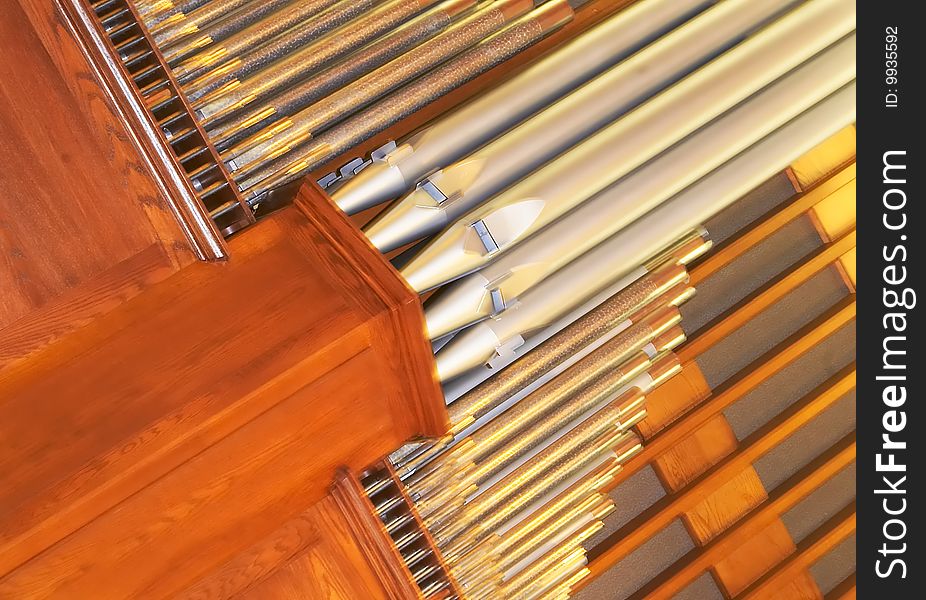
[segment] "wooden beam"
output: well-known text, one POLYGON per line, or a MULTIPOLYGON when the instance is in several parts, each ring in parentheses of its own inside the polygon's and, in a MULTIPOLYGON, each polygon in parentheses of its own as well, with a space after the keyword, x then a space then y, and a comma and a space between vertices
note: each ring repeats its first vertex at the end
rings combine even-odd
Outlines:
POLYGON ((703 259, 691 270, 690 277, 691 285, 696 286, 743 254, 755 245, 794 219, 804 214, 819 202, 842 187, 851 184, 856 175, 855 161, 798 196, 786 206, 780 207, 744 232, 716 248, 703 259))
MULTIPOLYGON (((673 597, 715 564, 739 548, 746 542, 762 531, 818 488, 851 464, 856 458, 855 432, 845 437, 770 493, 768 500, 745 517, 736 527, 725 532, 700 549, 693 550, 670 567, 633 596, 634 600, 667 600, 673 597)), ((596 559, 591 562, 592 577, 604 570, 605 565, 598 563, 596 559)))
MULTIPOLYGON (((608 567, 617 563, 672 522, 707 498, 727 482, 750 466, 759 458, 775 448, 800 428, 808 423, 854 388, 856 383, 856 373, 854 363, 836 375, 744 440, 739 449, 718 463, 680 493, 667 497, 634 519, 609 537, 603 544, 611 544, 596 560, 595 565, 608 567)), ((684 420, 677 427, 685 426, 684 420)))
POLYGON ((856 232, 854 228, 837 240, 828 243, 794 266, 764 285, 717 319, 703 328, 679 350, 678 355, 682 363, 691 361, 755 317, 837 260, 856 245, 856 232))
POLYGON ((852 574, 841 582, 828 593, 825 595, 825 600, 856 600, 856 574, 854 571, 852 574))
POLYGON ((856 311, 855 295, 853 294, 837 304, 834 308, 803 328, 743 369, 732 379, 715 390, 712 396, 684 416, 682 421, 658 433, 649 440, 639 455, 627 463, 610 484, 608 489, 612 489, 644 467, 698 429, 708 421, 795 361, 842 327, 855 319, 856 311))
POLYGON ((816 530, 805 540, 798 544, 797 552, 784 561, 772 571, 761 578, 741 594, 737 595, 736 600, 756 600, 772 598, 777 590, 802 571, 810 567, 853 533, 856 529, 856 507, 853 501, 816 530))

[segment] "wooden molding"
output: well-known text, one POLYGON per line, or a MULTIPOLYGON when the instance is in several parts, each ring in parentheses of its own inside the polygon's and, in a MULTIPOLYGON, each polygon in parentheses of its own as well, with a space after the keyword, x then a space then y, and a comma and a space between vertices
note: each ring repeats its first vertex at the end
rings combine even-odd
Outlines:
POLYGON ((353 533, 368 559, 392 597, 398 600, 418 600, 424 598, 383 525, 376 515, 374 507, 364 492, 359 479, 347 470, 343 469, 338 472, 332 493, 341 509, 347 518, 353 533))
POLYGON ((855 600, 856 596, 856 574, 854 571, 851 575, 838 584, 825 596, 825 600, 855 600))
POLYGON ((693 550, 667 569, 634 596, 634 600, 668 600, 695 580, 717 562, 757 535, 827 481, 849 466, 856 458, 855 432, 853 432, 838 442, 826 452, 806 466, 770 493, 767 501, 752 511, 735 527, 723 533, 702 548, 693 550))
MULTIPOLYGON (((617 563, 677 518, 693 508, 758 459, 781 443, 802 426, 808 423, 828 407, 836 402, 856 385, 856 366, 852 365, 823 384, 803 399, 797 402, 747 438, 736 451, 726 457, 679 493, 668 496, 644 512, 611 536, 603 544, 612 544, 594 560, 595 571, 600 572, 617 563)), ((674 427, 688 429, 684 419, 674 427)))
POLYGON ((80 47, 96 77, 125 126, 127 132, 153 176, 163 196, 169 204, 177 220, 199 257, 204 260, 216 260, 228 258, 228 250, 226 244, 179 164, 164 136, 111 46, 86 0, 54 0, 66 26, 80 47))
POLYGON ((761 578, 741 594, 737 595, 736 600, 755 600, 775 597, 775 591, 783 586, 795 576, 810 567, 854 532, 856 528, 856 513, 855 500, 812 533, 804 540, 798 544, 797 552, 784 561, 776 568, 761 578))
POLYGON ((700 283, 727 265, 786 224, 810 210, 813 206, 840 188, 851 183, 855 178, 856 166, 854 161, 826 179, 798 195, 787 205, 775 208, 773 212, 760 220, 746 231, 714 249, 697 264, 690 272, 690 284, 696 287, 700 283))
POLYGON ((856 245, 856 232, 855 228, 838 239, 828 243, 815 251, 799 263, 777 276, 703 328, 683 345, 678 354, 682 363, 687 363, 709 349, 824 269, 837 261, 842 256, 856 245))
POLYGON ((856 311, 855 295, 851 295, 832 309, 794 334, 764 355, 742 369, 738 375, 715 390, 709 398, 690 412, 684 419, 684 426, 674 426, 661 431, 647 442, 640 454, 626 464, 607 488, 612 489, 681 441, 708 421, 771 377, 792 363, 843 326, 855 319, 856 311))

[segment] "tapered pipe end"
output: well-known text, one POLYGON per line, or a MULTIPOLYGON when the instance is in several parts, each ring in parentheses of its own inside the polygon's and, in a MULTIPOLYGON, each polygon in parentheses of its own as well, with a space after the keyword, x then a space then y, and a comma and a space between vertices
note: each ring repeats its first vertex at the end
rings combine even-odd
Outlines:
POLYGON ((429 338, 433 340, 449 334, 489 317, 497 311, 488 288, 490 282, 478 272, 440 289, 425 302, 425 320, 429 338))
POLYGON ((468 373, 485 364, 495 355, 495 351, 500 342, 493 331, 483 323, 470 328, 460 333, 444 346, 435 356, 438 374, 441 381, 445 382, 468 373))
MULTIPOLYGON (((419 240, 436 232, 446 224, 446 218, 437 201, 424 189, 418 187, 369 223, 363 230, 372 244, 382 252, 388 252, 402 246, 419 240)), ((366 172, 361 170, 360 176, 366 172)), ((337 202, 338 195, 334 194, 337 202)))
POLYGON ((476 231, 471 226, 457 225, 449 228, 429 243, 400 269, 401 274, 415 291, 420 293, 436 288, 477 270, 485 265, 485 251, 476 231))
POLYGON ((332 199, 346 214, 353 214, 395 198, 407 189, 413 182, 407 182, 398 167, 388 161, 377 160, 373 162, 346 182, 332 194, 332 199))

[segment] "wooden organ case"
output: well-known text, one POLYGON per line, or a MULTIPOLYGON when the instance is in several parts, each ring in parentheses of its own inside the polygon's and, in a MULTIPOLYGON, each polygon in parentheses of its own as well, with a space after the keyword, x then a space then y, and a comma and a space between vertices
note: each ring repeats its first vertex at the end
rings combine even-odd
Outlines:
MULTIPOLYGON (((388 483, 397 479, 385 457, 411 439, 442 437, 450 424, 418 296, 359 229, 380 207, 347 217, 316 181, 444 113, 628 5, 629 0, 591 2, 561 29, 287 186, 254 207, 241 195, 134 6, 124 0, 7 0, 0 27, 5 58, 0 65, 0 146, 6 163, 0 177, 0 285, 0 597, 125 598, 457 598, 460 591, 436 550, 425 565, 444 574, 440 585, 422 591, 378 518, 360 480, 372 472, 388 483), (216 174, 208 188, 196 185, 189 174, 208 169, 216 174)), ((411 507, 411 501, 397 485, 394 493, 411 507)), ((435 544, 422 526, 425 545, 435 544)))
MULTIPOLYGON (((89 0, 9 1, 1 25, 5 59, 2 65, 4 186, 0 396, 3 400, 3 467, 0 595, 87 597, 230 597, 269 577, 294 577, 300 567, 311 597, 415 597, 417 593, 363 511, 350 479, 412 437, 443 435, 448 419, 423 326, 419 298, 310 177, 284 194, 294 202, 258 221, 231 185, 205 195, 193 187, 178 156, 199 150, 202 161, 221 162, 194 118, 185 114, 190 133, 180 144, 168 142, 157 119, 189 109, 149 38, 143 60, 125 61, 117 48, 125 40, 146 35, 132 6, 120 0, 95 11, 89 0), (173 103, 152 111, 140 88, 160 83, 173 103), (337 497, 328 495, 341 468, 337 497)), ((569 25, 512 59, 390 128, 351 155, 360 155, 415 128, 505 76, 509 72, 621 8, 621 1, 584 9, 569 25)), ((314 174, 320 176, 347 161, 344 156, 314 174)))

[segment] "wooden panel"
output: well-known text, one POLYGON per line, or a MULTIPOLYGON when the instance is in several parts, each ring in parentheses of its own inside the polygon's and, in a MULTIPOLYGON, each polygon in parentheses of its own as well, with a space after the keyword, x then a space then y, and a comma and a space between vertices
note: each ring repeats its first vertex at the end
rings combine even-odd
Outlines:
POLYGON ((668 490, 676 493, 736 449, 738 443, 735 435, 723 415, 717 415, 692 434, 675 445, 653 462, 653 468, 668 490))
POLYGON ((841 130, 791 164, 791 170, 802 189, 806 189, 835 170, 842 164, 854 158, 856 150, 856 135, 855 126, 851 125, 841 130))
MULTIPOLYGON (((703 547, 690 552, 642 589, 634 598, 663 599, 671 598, 706 571, 733 553, 748 541, 756 537, 817 488, 840 472, 855 460, 856 450, 854 432, 844 438, 823 455, 813 461, 770 494, 769 499, 734 527, 729 529, 703 547)), ((598 568, 594 560, 590 566, 594 574, 598 568)))
POLYGON ((9 575, 0 585, 0 595, 57 594, 72 597, 87 597, 102 589, 109 597, 170 596, 225 562, 235 553, 260 540, 311 501, 318 499, 335 468, 347 458, 352 467, 359 468, 371 438, 392 437, 391 415, 363 399, 377 395, 379 367, 370 352, 362 352, 341 368, 366 376, 345 377, 336 371, 299 390, 214 445, 130 497, 9 575), (364 423, 364 435, 356 435, 358 423, 364 423), (336 405, 329 400, 336 396, 341 401, 336 405))
POLYGON ((4 292, 0 297, 0 328, 5 327, 79 289, 98 290, 97 277, 106 280, 137 277, 137 266, 144 265, 150 278, 159 279, 196 258, 189 239, 183 233, 168 202, 139 154, 125 125, 118 118, 112 102, 50 2, 5 2, 0 31, 4 59, 0 67, 0 154, 5 158, 0 183, 4 192, 0 198, 0 281, 4 281, 4 292), (137 255, 147 252, 146 260, 132 262, 137 255), (159 247, 161 254, 152 253, 151 246, 159 247))
POLYGON ((649 440, 635 459, 627 463, 606 488, 612 489, 663 454, 742 397, 809 351, 819 343, 855 319, 856 311, 855 298, 853 294, 836 305, 829 311, 797 332, 767 353, 742 370, 737 376, 714 391, 713 395, 686 415, 684 423, 668 428, 649 440))
MULTIPOLYGON (((798 545, 797 550, 785 560, 742 593, 735 598, 746 600, 771 600, 782 597, 784 593, 792 589, 791 582, 799 578, 806 570, 837 545, 847 538, 855 531, 856 525, 855 502, 851 504, 831 518, 798 545)), ((817 589, 817 598, 822 597, 817 589)))
POLYGON ((383 586, 376 572, 369 566, 368 561, 356 539, 351 535, 347 521, 330 496, 312 507, 312 523, 316 537, 306 549, 258 584, 237 597, 245 599, 270 600, 384 600, 393 598, 383 586))
MULTIPOLYGON (((327 206, 307 197, 296 206, 276 213, 231 242, 234 259, 226 263, 195 263, 19 365, 11 366, 0 378, 0 396, 8 399, 1 408, 0 437, 11 442, 2 456, 0 574, 11 569, 151 483, 192 458, 205 461, 203 452, 251 422, 303 393, 302 403, 315 409, 289 425, 309 428, 296 435, 312 472, 286 482, 280 493, 300 489, 302 505, 323 495, 337 466, 364 467, 417 434, 442 434, 446 429, 446 409, 433 373, 433 357, 423 335, 420 305, 397 276, 386 277, 376 271, 392 269, 365 243, 349 250, 361 235, 342 217, 330 219, 323 228, 312 221, 327 206), (333 372, 337 382, 321 391, 309 384, 333 372)), ((245 467, 250 458, 244 453, 235 460, 200 463, 206 472, 178 477, 204 480, 245 467)), ((269 451, 277 436, 269 432, 251 442, 250 452, 269 451)), ((281 501, 278 526, 293 508, 280 496, 281 501)), ((106 531, 85 528, 83 535, 107 539, 106 531)), ((216 533, 233 524, 203 520, 216 533)), ((71 545, 55 550, 60 559, 79 550, 71 545)), ((199 517, 181 510, 177 524, 199 517)), ((152 511, 141 494, 131 500, 152 511)), ((253 481, 276 475, 256 470, 253 481)))
POLYGON ((685 363, 695 360, 698 356, 718 343, 782 299, 818 273, 840 259, 847 252, 856 246, 856 231, 853 227, 836 240, 829 242, 749 295, 736 305, 700 330, 696 336, 685 344, 679 351, 680 360, 685 363))
POLYGON ((761 576, 795 551, 796 547, 784 523, 780 519, 776 519, 763 530, 757 532, 742 544, 715 563, 712 569, 716 580, 720 583, 727 597, 732 597, 744 590, 761 576))
POLYGON ((695 507, 684 513, 683 521, 697 544, 703 545, 733 525, 751 510, 767 499, 766 491, 754 469, 750 466, 723 484, 695 507))
POLYGON ((647 395, 647 417, 635 427, 645 441, 652 437, 661 430, 673 422, 695 405, 709 396, 711 391, 702 373, 696 364, 690 363, 683 366, 683 370, 647 395))
POLYGON ((844 186, 815 205, 810 212, 816 226, 825 240, 834 239, 838 237, 854 227, 856 222, 856 189, 854 181, 844 186))
POLYGON ((779 208, 740 234, 714 249, 691 270, 690 284, 696 287, 700 283, 742 255, 757 244, 794 219, 804 214, 819 202, 846 185, 854 184, 856 169, 855 163, 853 162, 798 196, 786 205, 779 208))
MULTIPOLYGON (((736 452, 726 457, 685 489, 667 497, 639 515, 625 526, 612 534, 600 546, 604 549, 593 560, 590 566, 593 573, 599 573, 617 563, 680 515, 695 509, 699 504, 708 499, 735 477, 751 466, 754 461, 768 452, 843 396, 855 383, 854 365, 848 372, 842 372, 747 438, 736 452)), ((757 476, 739 498, 732 497, 729 505, 721 506, 720 501, 709 504, 703 511, 712 514, 712 520, 703 519, 701 532, 705 540, 713 537, 746 512, 764 498, 764 490, 756 493, 756 485, 761 489, 757 476), (716 529, 709 526, 716 523, 716 529)), ((668 431, 688 430, 692 416, 668 431)), ((691 435, 681 439, 690 439, 691 435)))
POLYGON ((856 600, 856 573, 853 573, 825 595, 826 600, 856 600))
MULTIPOLYGON (((397 549, 390 538, 371 501, 367 496, 359 480, 347 472, 342 471, 338 475, 333 494, 340 508, 347 518, 347 524, 357 540, 362 552, 373 565, 379 580, 388 591, 390 598, 416 600, 421 597, 420 591, 397 549)), ((421 531, 428 533, 415 513, 409 513, 416 517, 416 522, 421 531)), ((408 502, 406 510, 412 505, 408 502)))

